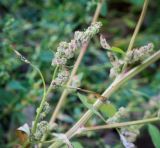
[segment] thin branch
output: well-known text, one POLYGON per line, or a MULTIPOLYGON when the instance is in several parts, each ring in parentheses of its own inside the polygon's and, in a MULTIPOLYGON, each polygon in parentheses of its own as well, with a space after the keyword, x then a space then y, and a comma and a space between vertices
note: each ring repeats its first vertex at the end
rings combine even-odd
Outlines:
MULTIPOLYGON (((132 69, 126 73, 118 76, 113 82, 104 92, 102 95, 103 96, 107 98, 105 99, 109 99, 109 97, 118 89, 127 81, 129 80, 139 73, 147 67, 156 61, 160 58, 160 50, 158 51, 143 62, 143 63, 136 67, 132 69)), ((66 134, 67 138, 70 139, 74 136, 77 130, 81 127, 93 116, 93 112, 90 110, 88 110, 80 119, 66 134)), ((64 143, 56 141, 58 142, 56 142, 49 146, 49 148, 57 148, 59 147, 64 143)), ((94 103, 94 107, 98 109, 103 103, 102 101, 98 100, 94 103)))
POLYGON ((110 129, 114 128, 118 128, 128 126, 142 124, 150 123, 153 122, 160 121, 160 118, 159 117, 155 117, 153 118, 145 119, 141 120, 133 121, 128 122, 116 123, 105 125, 97 126, 89 127, 85 127, 83 132, 85 132, 95 130, 110 129))
MULTIPOLYGON (((34 124, 32 129, 32 133, 34 134, 36 130, 37 126, 40 116, 41 113, 45 102, 47 98, 47 96, 50 91, 52 87, 51 83, 48 89, 46 93, 45 91, 45 94, 42 99, 37 113, 36 116, 35 121, 34 119, 34 124)), ((52 80, 54 80, 56 76, 56 74, 58 70, 58 66, 57 66, 54 71, 53 77, 52 80)))
POLYGON ((142 11, 139 19, 135 29, 132 37, 129 44, 127 52, 131 50, 132 50, 133 45, 135 41, 135 39, 139 31, 145 16, 149 1, 150 0, 145 0, 144 3, 142 11))
MULTIPOLYGON (((75 63, 69 79, 67 83, 67 86, 71 86, 70 85, 72 81, 72 79, 76 73, 80 64, 85 53, 87 49, 89 43, 88 43, 86 44, 82 47, 82 48, 78 57, 75 63)), ((60 110, 63 105, 68 94, 68 91, 69 90, 65 89, 62 94, 56 107, 52 115, 51 119, 49 123, 51 124, 54 123, 60 110)), ((92 23, 95 23, 97 20, 100 13, 101 8, 103 3, 103 0, 99 0, 93 19, 92 18, 92 23)))
MULTIPOLYGON (((138 22, 135 29, 131 39, 127 50, 127 54, 130 50, 132 50, 135 40, 136 37, 139 31, 145 16, 149 1, 150 0, 145 0, 144 3, 141 14, 139 18, 138 22)), ((122 69, 123 72, 126 68, 127 66, 127 63, 125 63, 122 69)))
MULTIPOLYGON (((80 64, 85 53, 87 49, 89 43, 85 44, 82 48, 78 57, 75 63, 69 79, 66 85, 67 86, 69 87, 72 81, 72 79, 76 73, 80 64)), ((65 97, 66 98, 68 94, 68 90, 66 89, 65 88, 59 100, 53 113, 49 122, 50 125, 52 125, 55 121, 57 117, 59 112, 65 101, 65 97)), ((92 23, 95 23, 97 20, 100 13, 101 8, 104 0, 99 0, 99 2, 98 2, 96 10, 92 20, 92 23)), ((42 141, 46 139, 47 135, 48 134, 45 134, 42 139, 42 141)), ((40 147, 43 145, 41 144, 38 146, 40 147)))

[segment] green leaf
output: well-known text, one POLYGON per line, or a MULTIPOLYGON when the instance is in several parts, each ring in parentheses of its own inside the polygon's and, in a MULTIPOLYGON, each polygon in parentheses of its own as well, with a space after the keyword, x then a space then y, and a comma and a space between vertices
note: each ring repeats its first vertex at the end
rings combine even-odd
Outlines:
POLYGON ((100 110, 105 116, 106 117, 112 117, 116 112, 117 111, 115 106, 112 104, 103 104, 102 106, 101 104, 100 110))
MULTIPOLYGON (((72 144, 73 148, 82 148, 84 147, 80 144, 82 143, 76 142, 72 142, 72 144)), ((61 147, 64 148, 68 148, 68 146, 64 145, 66 146, 61 147)))
POLYGON ((9 88, 15 90, 20 90, 25 91, 26 90, 24 86, 18 81, 14 80, 12 80, 12 82, 11 80, 7 86, 9 88))
POLYGON ((135 5, 141 7, 143 5, 144 1, 145 0, 130 0, 128 1, 135 5))
POLYGON ((127 17, 125 17, 124 20, 125 24, 130 28, 134 28, 136 25, 135 21, 131 19, 130 19, 127 17))
POLYGON ((125 54, 125 52, 121 49, 117 47, 113 47, 115 46, 111 47, 111 49, 110 50, 114 52, 120 53, 121 54, 125 54))
POLYGON ((83 94, 78 93, 78 96, 82 103, 95 114, 98 116, 106 123, 106 121, 102 115, 94 108, 92 104, 88 103, 87 99, 88 100, 86 97, 87 96, 81 95, 83 94))
POLYGON ((104 17, 107 15, 107 4, 105 0, 103 1, 105 2, 103 2, 100 14, 104 17))
POLYGON ((146 93, 138 90, 132 89, 129 90, 133 93, 131 94, 133 94, 137 96, 140 96, 145 97, 149 99, 151 97, 146 93))
POLYGON ((153 143, 156 148, 160 148, 160 132, 156 126, 150 124, 148 127, 149 133, 151 137, 153 143))
POLYGON ((76 148, 83 148, 83 146, 78 142, 72 142, 73 147, 76 148))
POLYGON ((49 51, 41 51, 40 56, 40 60, 43 62, 48 62, 52 61, 53 57, 53 54, 49 51))

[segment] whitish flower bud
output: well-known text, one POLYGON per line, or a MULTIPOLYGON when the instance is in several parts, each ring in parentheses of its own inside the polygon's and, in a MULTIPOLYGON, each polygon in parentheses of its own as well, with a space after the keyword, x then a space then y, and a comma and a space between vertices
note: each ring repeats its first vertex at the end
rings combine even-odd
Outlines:
POLYGON ((136 147, 132 142, 128 142, 126 138, 121 134, 120 133, 120 138, 125 148, 136 148, 136 147))
POLYGON ((120 133, 121 140, 124 146, 127 148, 129 147, 130 148, 130 147, 133 148, 131 147, 135 148, 136 147, 133 143, 136 139, 139 134, 140 134, 139 130, 140 126, 131 126, 127 127, 121 128, 120 133))
POLYGON ((110 76, 109 74, 110 78, 114 78, 114 77, 118 76, 118 75, 121 71, 122 67, 124 63, 124 61, 119 59, 118 58, 115 54, 111 52, 107 52, 107 54, 112 65, 113 66, 110 70, 110 76))
POLYGON ((82 42, 84 34, 84 32, 78 31, 76 31, 74 35, 74 39, 77 46, 77 47, 81 47, 82 46, 82 42))
POLYGON ((94 23, 83 32, 81 31, 76 31, 74 35, 74 39, 69 43, 65 42, 61 42, 58 47, 57 50, 57 51, 53 60, 52 61, 52 65, 64 66, 67 62, 67 60, 73 57, 76 50, 76 49, 81 47, 87 42, 96 34, 98 33, 100 28, 103 25, 99 22, 95 22, 97 23, 94 23))
POLYGON ((49 113, 50 109, 49 103, 48 102, 44 102, 46 103, 44 104, 42 112, 45 112, 47 115, 49 113))
MULTIPOLYGON (((50 107, 48 103, 49 102, 45 102, 42 109, 40 116, 40 120, 44 119, 49 112, 50 111, 50 107)), ((37 108, 36 112, 39 112, 39 108, 37 108)))
POLYGON ((100 42, 101 46, 105 49, 110 49, 111 48, 109 44, 108 44, 106 40, 103 36, 102 34, 100 37, 100 42))
POLYGON ((127 53, 125 61, 129 64, 141 63, 142 62, 151 55, 152 51, 153 51, 153 47, 154 47, 152 43, 150 43, 146 45, 141 47, 138 49, 137 48, 132 50, 127 53))
POLYGON ((37 140, 41 140, 41 139, 46 132, 48 131, 49 127, 49 125, 47 121, 41 121, 41 122, 37 124, 37 128, 35 133, 34 134, 34 138, 37 140))
POLYGON ((112 65, 114 66, 114 63, 118 61, 118 57, 113 53, 111 52, 107 52, 107 54, 112 65))
POLYGON ((109 77, 111 78, 115 78, 118 74, 114 67, 113 66, 110 70, 109 77))
POLYGON ((113 117, 109 118, 106 122, 109 124, 119 122, 120 119, 126 117, 128 114, 128 110, 126 108, 122 107, 120 107, 118 111, 117 111, 113 117))
POLYGON ((63 70, 59 73, 58 74, 57 78, 56 79, 52 81, 52 85, 55 87, 56 86, 62 85, 67 81, 69 76, 69 72, 65 69, 63 70))
POLYGON ((121 128, 121 135, 122 133, 124 137, 125 136, 127 140, 127 141, 132 142, 134 142, 139 134, 140 134, 139 129, 139 128, 135 126, 131 126, 127 128, 121 128))

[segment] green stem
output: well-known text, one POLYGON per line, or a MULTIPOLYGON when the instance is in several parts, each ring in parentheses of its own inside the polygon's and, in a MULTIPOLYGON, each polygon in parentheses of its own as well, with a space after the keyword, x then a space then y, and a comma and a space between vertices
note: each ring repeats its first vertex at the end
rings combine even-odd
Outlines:
MULTIPOLYGON (((66 89, 65 88, 59 100, 53 113, 49 122, 50 125, 52 125, 55 121, 57 117, 59 112, 65 101, 65 97, 66 98, 68 94, 68 90, 66 89)), ((67 83, 67 86, 71 86, 70 85, 72 81, 72 79, 76 73, 80 64, 85 53, 87 49, 88 45, 88 42, 87 44, 83 46, 77 59, 75 63, 69 79, 67 83)), ((99 0, 98 4, 97 5, 96 10, 93 17, 92 22, 93 23, 95 23, 97 20, 99 16, 100 12, 101 9, 103 4, 104 0, 99 0)), ((42 141, 46 139, 47 135, 48 134, 45 134, 42 139, 42 141)), ((42 146, 40 143, 39 147, 41 148, 42 146)))
MULTIPOLYGON (((75 63, 69 79, 67 83, 67 86, 71 86, 70 85, 72 81, 72 79, 76 73, 80 64, 85 53, 87 49, 88 45, 88 43, 86 43, 82 48, 78 57, 75 63)), ((60 112, 60 110, 63 105, 68 94, 68 90, 66 89, 65 89, 62 94, 59 100, 53 113, 51 119, 49 123, 51 124, 54 123, 57 117, 59 112, 60 112)), ((101 8, 104 1, 105 0, 99 0, 98 4, 97 5, 96 12, 95 10, 94 16, 92 20, 92 23, 95 23, 97 20, 100 13, 101 8)))
MULTIPOLYGON (((131 39, 127 50, 127 54, 130 50, 132 50, 134 42, 135 42, 135 39, 139 31, 145 16, 149 1, 150 0, 145 0, 144 3, 142 11, 137 24, 131 39)), ((122 69, 123 72, 126 68, 127 66, 127 63, 125 63, 122 69)))
MULTIPOLYGON (((155 62, 156 61, 160 58, 160 50, 158 51, 143 62, 143 63, 127 72, 127 73, 119 75, 113 82, 104 92, 102 95, 102 96, 106 97, 106 100, 118 89, 127 81, 136 75, 143 70, 148 66, 155 62)), ((88 110, 80 119, 66 134, 66 135, 68 138, 69 139, 73 137, 78 129, 82 126, 92 117, 93 113, 91 110, 88 110)), ((48 148, 56 148, 60 147, 63 143, 58 141, 54 143, 48 148)), ((93 106, 98 109, 103 103, 99 98, 94 104, 93 106)))
POLYGON ((155 117, 153 118, 140 120, 134 121, 125 122, 121 123, 116 123, 105 125, 99 126, 89 127, 85 127, 84 131, 82 132, 85 132, 95 130, 109 129, 113 128, 117 128, 133 125, 135 125, 149 123, 159 121, 160 121, 160 118, 159 117, 155 117))
POLYGON ((22 55, 20 54, 22 53, 20 53, 12 47, 9 48, 14 51, 17 56, 24 62, 28 64, 36 70, 40 76, 42 80, 43 86, 43 95, 42 100, 40 106, 39 112, 37 113, 36 117, 32 131, 34 133, 36 129, 36 128, 39 118, 43 105, 45 101, 46 95, 46 86, 44 78, 40 70, 28 60, 22 55))
POLYGON ((56 66, 56 67, 53 74, 51 83, 50 84, 47 90, 46 95, 47 96, 49 94, 52 89, 52 82, 55 78, 59 68, 59 66, 56 66))
POLYGON ((132 50, 133 45, 135 41, 135 39, 139 31, 145 16, 149 1, 150 0, 145 0, 144 3, 142 11, 139 19, 135 29, 133 35, 131 39, 128 47, 128 51, 132 50))
MULTIPOLYGON (((42 100, 40 106, 41 110, 40 108, 39 114, 38 112, 35 120, 34 125, 32 129, 33 134, 34 133, 36 129, 37 124, 39 119, 40 113, 42 109, 43 105, 45 101, 46 95, 46 86, 45 81, 43 75, 39 69, 28 60, 22 55, 20 54, 22 53, 20 53, 11 46, 10 49, 14 51, 17 56, 24 62, 28 64, 34 69, 37 71, 40 76, 42 80, 43 86, 43 95, 42 100)), ((23 145, 22 147, 24 148, 29 144, 29 140, 27 140, 23 145)))
MULTIPOLYGON (((46 93, 46 89, 45 88, 45 93, 44 94, 41 102, 37 113, 36 117, 34 121, 34 124, 32 129, 32 133, 35 133, 37 126, 37 125, 39 121, 40 115, 42 111, 44 104, 47 98, 47 96, 51 90, 52 86, 51 83, 46 93)), ((54 80, 56 76, 57 70, 58 72, 58 66, 57 66, 54 71, 54 72, 52 80, 54 80)))
POLYGON ((33 142, 33 144, 37 144, 41 143, 42 144, 46 144, 51 143, 57 140, 58 139, 54 139, 46 141, 41 141, 33 142))

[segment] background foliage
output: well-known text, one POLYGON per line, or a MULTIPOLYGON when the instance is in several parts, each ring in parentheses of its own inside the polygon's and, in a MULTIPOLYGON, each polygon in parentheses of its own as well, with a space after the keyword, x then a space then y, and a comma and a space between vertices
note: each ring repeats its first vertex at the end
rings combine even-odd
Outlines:
MULTIPOLYGON (((36 71, 24 63, 17 59, 13 52, 10 50, 9 45, 11 44, 31 61, 41 69, 46 79, 47 84, 49 84, 53 70, 51 63, 55 51, 57 46, 60 41, 69 41, 72 37, 75 30, 80 30, 89 25, 96 7, 96 1, 90 0, 36 0, 32 1, 22 0, 0 0, 0 87, 0 139, 1 147, 12 147, 16 142, 15 129, 26 122, 30 123, 34 115, 36 106, 38 105, 42 94, 42 83, 36 71)), ((101 32, 110 44, 114 46, 119 47, 126 50, 130 38, 132 34, 142 7, 143 0, 109 0, 104 2, 99 19, 103 24, 101 32)), ((120 90, 111 97, 112 102, 117 108, 121 106, 129 106, 133 109, 131 119, 139 119, 144 112, 151 106, 147 104, 151 99, 157 97, 160 101, 160 63, 157 62, 141 73, 137 78, 130 81, 120 90)), ((78 72, 82 77, 81 87, 101 93, 109 85, 110 81, 108 78, 110 64, 107 58, 106 51, 100 48, 98 35, 92 40, 85 56, 84 57, 78 72)), ((155 1, 150 1, 149 8, 140 32, 136 40, 135 47, 143 45, 149 42, 153 42, 155 46, 155 50, 158 50, 160 46, 160 17, 160 0, 155 1)), ((91 132, 83 136, 73 139, 74 142, 78 140, 82 146, 93 147, 109 147, 106 145, 111 145, 115 147, 122 147, 114 130, 109 130, 95 133, 91 132)), ((78 120, 82 112, 86 109, 83 104, 79 101, 74 92, 68 98, 66 103, 71 105, 66 105, 62 113, 59 117, 57 121, 61 127, 58 132, 67 130, 74 122, 78 120)), ((147 135, 144 127, 136 143, 140 146, 144 139, 148 147, 153 147, 151 140, 147 135)), ((62 88, 51 94, 49 99, 52 105, 53 110, 62 90, 62 88)), ((96 117, 87 124, 101 123, 100 118, 96 117)), ((89 93, 87 97, 93 97, 89 93)), ((72 60, 70 65, 73 66, 72 60)), ((114 110, 114 107, 109 110, 114 110)), ((75 142, 79 146, 81 145, 75 142)))

